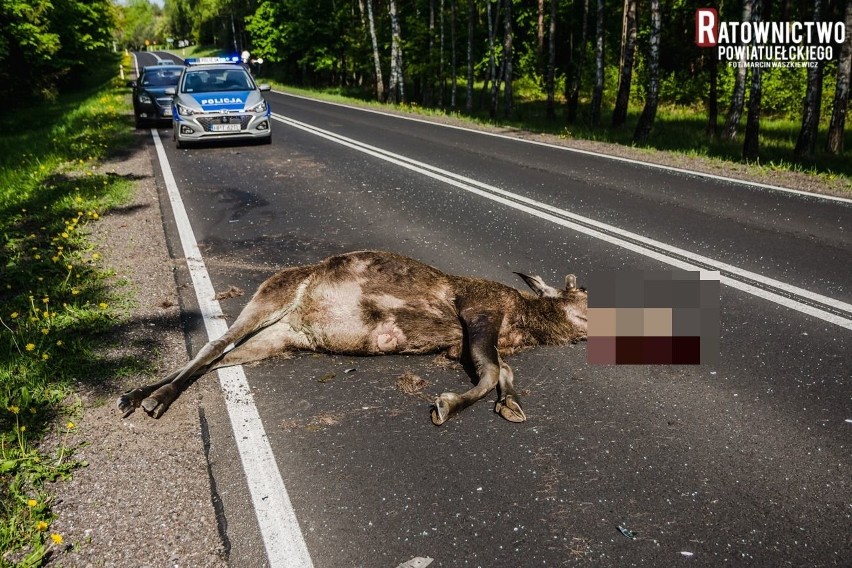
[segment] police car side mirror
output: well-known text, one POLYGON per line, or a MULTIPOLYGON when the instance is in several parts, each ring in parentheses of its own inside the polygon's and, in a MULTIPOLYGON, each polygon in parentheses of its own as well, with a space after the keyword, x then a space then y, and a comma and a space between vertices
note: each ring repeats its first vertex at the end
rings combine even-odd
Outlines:
POLYGON ((176 89, 173 87, 169 87, 165 89, 164 92, 167 95, 172 95, 172 96, 176 95, 176 89))
POLYGON ((271 86, 268 84, 261 84, 258 86, 259 90, 260 91, 271 91, 271 86))

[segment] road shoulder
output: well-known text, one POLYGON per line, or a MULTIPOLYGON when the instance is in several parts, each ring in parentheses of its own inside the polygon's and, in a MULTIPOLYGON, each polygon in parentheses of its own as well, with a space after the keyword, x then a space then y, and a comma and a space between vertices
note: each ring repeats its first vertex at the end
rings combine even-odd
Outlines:
MULTIPOLYGON (((199 412, 201 399, 220 397, 214 381, 202 382, 191 390, 161 420, 153 420, 140 411, 123 420, 115 405, 115 398, 125 390, 156 380, 153 374, 113 378, 100 390, 78 385, 81 410, 69 444, 79 447, 74 457, 89 464, 75 472, 72 480, 56 484, 54 510, 59 517, 50 528, 63 536, 66 551, 54 555, 49 564, 67 566, 177 566, 212 567, 227 566, 226 551, 219 534, 211 493, 199 412)), ((136 180, 133 199, 124 206, 107 212, 91 236, 107 265, 116 272, 110 284, 117 287, 126 281, 134 305, 116 327, 108 349, 100 355, 109 358, 134 357, 154 367, 158 377, 186 361, 187 348, 173 269, 175 265, 167 248, 152 161, 148 131, 138 131, 139 143, 129 154, 103 164, 103 171, 136 180)))

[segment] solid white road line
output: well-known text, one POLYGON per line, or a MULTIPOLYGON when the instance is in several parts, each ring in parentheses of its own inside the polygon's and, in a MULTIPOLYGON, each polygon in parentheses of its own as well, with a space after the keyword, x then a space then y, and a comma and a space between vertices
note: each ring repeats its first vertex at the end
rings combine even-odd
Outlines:
POLYGON ((729 286, 842 327, 852 330, 852 305, 700 255, 585 217, 570 212, 415 160, 401 156, 313 126, 273 113, 273 118, 283 123, 421 174, 515 209, 682 269, 691 270, 715 270, 723 273, 719 281, 729 286), (808 301, 846 313, 841 315, 807 303, 808 301), (804 301, 773 292, 772 288, 800 298, 804 301), (749 280, 761 286, 756 286, 742 280, 749 280))
MULTIPOLYGON (((270 567, 309 568, 313 566, 307 547, 248 385, 242 366, 232 366, 217 371, 260 530, 270 567)), ((208 336, 212 340, 222 336, 228 328, 197 243, 157 129, 151 130, 184 253, 208 336)))
POLYGON ((815 199, 833 201, 852 204, 852 199, 848 198, 803 191, 785 187, 744 180, 649 162, 564 146, 487 131, 449 124, 368 108, 322 100, 300 95, 274 90, 276 94, 349 109, 420 123, 518 142, 540 146, 558 150, 596 157, 656 169, 699 177, 766 190, 777 191, 815 199))

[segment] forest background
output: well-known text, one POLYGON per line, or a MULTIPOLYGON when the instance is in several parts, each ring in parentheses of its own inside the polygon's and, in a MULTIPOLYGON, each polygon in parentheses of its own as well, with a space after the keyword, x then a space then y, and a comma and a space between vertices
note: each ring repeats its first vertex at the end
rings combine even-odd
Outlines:
POLYGON ((144 0, 115 4, 107 0, 3 0, 3 18, 11 23, 0 34, 0 94, 13 100, 23 95, 50 96, 84 70, 87 58, 101 48, 174 49, 203 45, 234 54, 247 50, 264 61, 259 73, 284 84, 336 92, 346 96, 454 113, 572 137, 611 141, 834 174, 852 175, 852 161, 843 158, 850 71, 852 56, 852 0, 717 0, 704 2, 636 0, 162 0, 162 4, 144 0), (715 7, 721 21, 812 21, 843 22, 847 30, 845 43, 833 46, 833 58, 811 68, 736 69, 717 59, 715 49, 695 46, 695 11, 699 8, 715 7))

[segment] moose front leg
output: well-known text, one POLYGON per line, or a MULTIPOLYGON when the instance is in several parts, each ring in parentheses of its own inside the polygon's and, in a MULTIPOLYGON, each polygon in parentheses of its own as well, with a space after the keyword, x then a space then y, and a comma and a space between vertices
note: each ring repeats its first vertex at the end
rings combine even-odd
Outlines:
POLYGON ((513 381, 513 373, 510 367, 501 360, 501 366, 499 378, 499 398, 495 405, 495 412, 499 413, 504 419, 513 422, 524 422, 526 417, 520 404, 520 399, 514 388, 513 381))
POLYGON ((500 325, 502 321, 502 314, 493 312, 484 313, 470 309, 461 309, 460 316, 466 332, 467 350, 475 367, 478 379, 476 386, 461 395, 450 392, 443 393, 437 397, 431 413, 432 422, 436 425, 441 425, 452 416, 486 396, 497 385, 501 378, 503 364, 498 355, 497 346, 500 325))

